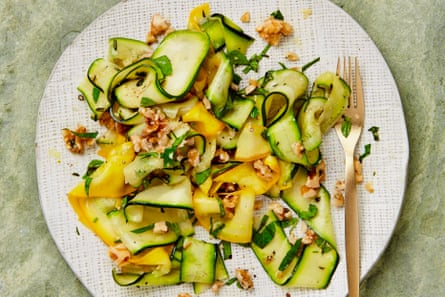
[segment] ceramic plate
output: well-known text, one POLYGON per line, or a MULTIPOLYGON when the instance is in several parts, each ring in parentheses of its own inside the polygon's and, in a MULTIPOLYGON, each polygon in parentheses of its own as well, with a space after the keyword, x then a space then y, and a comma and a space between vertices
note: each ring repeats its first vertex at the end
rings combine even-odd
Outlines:
MULTIPOLYGON (((365 190, 364 184, 358 186, 361 244, 361 274, 363 278, 385 249, 397 221, 404 194, 408 156, 408 143, 404 117, 398 90, 387 64, 373 42, 360 26, 340 8, 326 0, 274 1, 246 1, 227 0, 223 1, 211 1, 212 12, 223 13, 241 25, 248 34, 257 37, 255 27, 272 12, 279 9, 294 28, 294 33, 278 46, 269 51, 270 57, 262 62, 260 73, 251 75, 258 79, 268 69, 280 67, 277 62, 283 62, 290 66, 301 66, 319 56, 321 60, 306 72, 311 81, 323 71, 334 70, 338 56, 357 56, 360 60, 366 104, 366 117, 363 134, 357 148, 357 154, 364 153, 364 144, 371 144, 371 155, 363 161, 364 182, 372 182, 375 192, 371 193, 365 190), (286 61, 284 57, 290 51, 297 53, 301 59, 296 62, 286 61), (379 127, 380 141, 375 141, 368 129, 373 126, 379 127), (246 11, 251 13, 251 23, 241 24, 240 17, 246 11), (305 17, 304 11, 311 11, 312 15, 305 17)), ((87 126, 88 130, 97 130, 98 125, 89 119, 89 111, 85 103, 78 100, 77 85, 85 74, 90 63, 97 57, 105 56, 108 38, 118 36, 145 40, 152 14, 160 13, 177 29, 185 27, 190 9, 200 3, 193 1, 136 1, 123 1, 102 15, 83 31, 65 51, 54 68, 46 87, 40 106, 37 125, 36 148, 39 191, 42 207, 49 230, 61 253, 77 276, 93 296, 176 296, 181 292, 192 292, 192 286, 186 285, 158 288, 119 287, 113 281, 111 274, 112 264, 107 255, 107 250, 100 240, 81 224, 67 201, 66 194, 80 179, 72 173, 84 174, 87 163, 95 156, 94 151, 81 156, 73 155, 65 149, 61 134, 62 128, 75 128, 79 123, 87 126)), ((226 261, 231 276, 237 267, 249 269, 254 276, 255 292, 245 292, 235 286, 223 287, 218 296, 285 296, 287 291, 293 296, 346 296, 347 288, 344 255, 344 209, 333 208, 332 212, 340 257, 339 265, 328 288, 324 290, 292 289, 275 286, 269 279, 252 253, 246 249, 236 249, 232 260, 226 261)), ((336 179, 343 179, 343 153, 334 131, 329 131, 325 137, 322 150, 327 166, 326 188, 332 192, 336 179)), ((258 53, 266 44, 258 38, 249 53, 258 53)), ((210 291, 201 296, 214 296, 210 291)))

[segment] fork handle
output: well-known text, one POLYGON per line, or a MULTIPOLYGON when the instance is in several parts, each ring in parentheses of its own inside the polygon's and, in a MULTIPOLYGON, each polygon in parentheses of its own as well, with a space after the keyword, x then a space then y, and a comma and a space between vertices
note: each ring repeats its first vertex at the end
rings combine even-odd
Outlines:
POLYGON ((347 151, 345 158, 345 168, 346 172, 345 189, 345 236, 346 258, 348 285, 349 297, 359 297, 360 268, 359 251, 359 227, 358 204, 357 197, 356 180, 354 162, 353 153, 347 151))

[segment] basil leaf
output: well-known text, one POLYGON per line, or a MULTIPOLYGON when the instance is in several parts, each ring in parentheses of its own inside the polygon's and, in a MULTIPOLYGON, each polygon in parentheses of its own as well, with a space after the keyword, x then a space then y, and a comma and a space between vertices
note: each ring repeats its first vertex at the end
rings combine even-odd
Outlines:
POLYGON ((373 126, 367 130, 370 132, 371 132, 375 141, 379 141, 380 139, 378 131, 379 131, 379 127, 373 126))
POLYGON ((149 224, 149 225, 139 228, 138 228, 130 231, 133 233, 138 234, 146 232, 154 229, 154 224, 149 224))
POLYGON ((277 10, 273 12, 272 11, 271 16, 275 19, 280 20, 284 20, 284 17, 280 10, 277 10))
POLYGON ((319 248, 320 247, 322 251, 322 254, 326 253, 332 250, 332 248, 327 241, 322 238, 318 237, 315 241, 315 242, 319 248))
POLYGON ((232 259, 232 254, 231 243, 227 241, 221 241, 223 253, 223 260, 232 259))
POLYGON ((272 241, 275 235, 276 228, 275 227, 275 222, 271 222, 270 224, 266 225, 266 227, 260 232, 255 233, 253 237, 252 242, 254 243, 261 248, 263 248, 272 241))
POLYGON ((302 66, 302 72, 306 71, 309 68, 316 63, 320 61, 320 57, 318 57, 313 60, 309 62, 302 66))
POLYGON ((195 182, 199 185, 203 184, 211 174, 211 168, 209 168, 205 170, 200 172, 196 173, 195 178, 195 182))
POLYGON ((93 139, 97 137, 98 133, 97 131, 95 132, 88 132, 82 133, 70 130, 71 133, 78 137, 83 138, 88 138, 93 139))
POLYGON ((300 248, 301 246, 302 240, 300 237, 295 243, 289 250, 283 258, 279 266, 279 271, 284 271, 289 265, 297 255, 300 248))
POLYGON ((172 74, 172 66, 170 60, 167 56, 163 55, 152 60, 156 63, 156 64, 161 70, 165 77, 172 74))
POLYGON ((156 104, 157 103, 153 100, 147 97, 142 97, 141 100, 140 105, 141 103, 141 107, 148 107, 156 104))
POLYGON ((233 65, 248 65, 249 61, 247 57, 242 53, 238 50, 231 50, 227 55, 229 59, 233 65))
POLYGON ((351 127, 351 119, 349 117, 345 116, 343 117, 343 121, 341 125, 341 131, 343 136, 347 138, 350 133, 351 127))
POLYGON ((298 213, 299 217, 303 220, 309 220, 316 216, 317 212, 318 214, 318 209, 315 205, 311 204, 310 203, 308 211, 302 211, 298 213))
POLYGON ((98 100, 99 99, 100 93, 101 92, 99 88, 95 87, 94 87, 92 91, 93 99, 96 104, 98 100))
POLYGON ((371 154, 371 144, 367 144, 363 147, 365 148, 365 152, 359 156, 359 160, 361 163, 363 159, 371 154))

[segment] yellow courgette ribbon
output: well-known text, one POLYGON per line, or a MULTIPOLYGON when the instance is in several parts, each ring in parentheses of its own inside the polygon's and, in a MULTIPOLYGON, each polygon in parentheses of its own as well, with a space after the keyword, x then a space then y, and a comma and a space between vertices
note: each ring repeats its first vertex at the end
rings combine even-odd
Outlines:
POLYGON ((88 196, 85 187, 85 181, 83 180, 68 193, 68 196, 74 196, 80 198, 108 197, 113 198, 119 198, 135 190, 133 187, 125 183, 125 180, 123 171, 124 167, 132 161, 135 157, 135 153, 131 142, 126 142, 117 146, 109 153, 105 161, 91 176, 92 179, 88 191, 88 196))
POLYGON ((183 122, 189 122, 194 129, 198 132, 202 134, 206 137, 215 137, 225 128, 225 124, 217 119, 212 113, 207 110, 201 102, 197 102, 197 104, 193 107, 186 113, 182 117, 183 122))

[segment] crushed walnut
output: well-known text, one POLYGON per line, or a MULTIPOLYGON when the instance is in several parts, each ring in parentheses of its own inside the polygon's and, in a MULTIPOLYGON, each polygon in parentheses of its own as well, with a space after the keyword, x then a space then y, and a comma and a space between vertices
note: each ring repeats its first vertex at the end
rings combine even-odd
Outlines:
POLYGON ((299 60, 299 56, 294 52, 288 52, 286 55, 286 59, 289 61, 297 61, 299 60))
POLYGON ((335 187, 333 193, 333 202, 334 206, 339 207, 343 207, 344 205, 344 197, 343 192, 345 189, 345 181, 343 180, 337 180, 335 184, 335 187))
POLYGON ((374 188, 372 182, 367 182, 365 185, 365 189, 370 193, 374 193, 374 188))
POLYGON ((108 254, 109 252, 109 256, 118 267, 120 267, 127 262, 131 255, 130 251, 129 251, 123 243, 119 243, 117 244, 109 247, 108 254))
POLYGON ((303 14, 303 19, 307 19, 308 18, 312 15, 312 9, 308 8, 304 8, 306 9, 302 9, 301 11, 303 14))
POLYGON ((179 292, 178 297, 192 297, 192 295, 189 295, 191 294, 184 292, 186 293, 180 293, 179 292))
POLYGON ((287 36, 291 34, 293 30, 292 26, 288 23, 282 20, 276 19, 271 16, 266 19, 263 23, 256 27, 256 30, 263 39, 273 46, 277 46, 283 36, 287 36))
POLYGON ((305 150, 304 147, 301 142, 295 142, 297 143, 293 143, 292 146, 293 151, 297 157, 298 156, 300 158, 302 157, 305 150))
POLYGON ((132 135, 130 138, 133 144, 135 152, 148 151, 154 151, 163 152, 170 142, 171 141, 168 134, 172 131, 168 120, 164 113, 158 108, 152 108, 148 107, 146 108, 140 108, 139 111, 145 118, 146 125, 144 129, 141 133, 141 135, 132 135))
POLYGON ((247 290, 249 290, 253 288, 254 286, 251 275, 247 269, 236 269, 235 274, 235 276, 238 282, 242 289, 247 290))
POLYGON ((154 224, 153 233, 158 234, 164 234, 168 232, 169 230, 167 223, 164 221, 159 221, 161 222, 157 222, 154 224))
POLYGON ((159 14, 154 14, 151 19, 150 28, 146 38, 146 43, 151 44, 157 42, 157 37, 164 34, 168 33, 172 28, 170 22, 168 21, 163 17, 159 14))
POLYGON ((215 160, 220 163, 225 163, 229 161, 230 160, 230 156, 228 152, 223 149, 219 148, 215 151, 215 160))
POLYGON ((244 12, 241 16, 240 18, 241 22, 246 23, 250 22, 251 17, 250 12, 244 12))
POLYGON ((68 129, 63 129, 62 132, 63 139, 68 150, 72 152, 73 153, 81 154, 84 152, 85 146, 91 146, 95 143, 95 139, 93 138, 87 138, 81 137, 75 134, 78 133, 86 133, 87 131, 85 127, 80 125, 79 125, 74 132, 68 129))
POLYGON ((224 282, 220 281, 217 281, 213 283, 211 287, 211 291, 214 293, 218 293, 220 289, 224 286, 224 282))
POLYGON ((287 208, 283 207, 280 203, 276 202, 272 202, 268 204, 268 209, 272 210, 277 217, 279 221, 281 221, 288 220, 292 218, 292 212, 287 208))
POLYGON ((303 223, 302 228, 305 228, 304 235, 304 236, 302 239, 302 243, 306 245, 312 244, 316 239, 317 237, 316 233, 313 230, 309 229, 307 225, 303 223))
POLYGON ((220 197, 222 197, 221 201, 223 205, 225 213, 225 217, 230 219, 231 218, 233 217, 235 213, 235 209, 239 201, 240 196, 238 195, 232 194, 229 194, 225 195, 220 197))
POLYGON ((273 177, 273 172, 271 168, 262 161, 264 160, 259 159, 253 162, 253 168, 254 168, 257 175, 261 178, 267 181, 271 180, 273 177))

